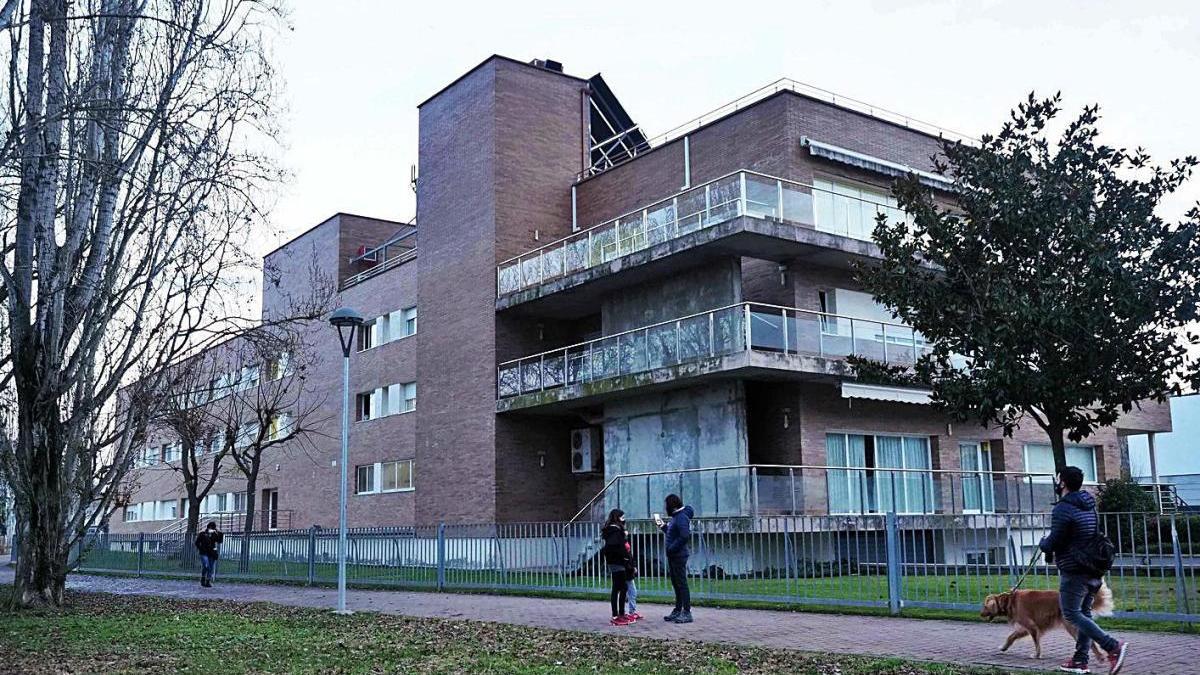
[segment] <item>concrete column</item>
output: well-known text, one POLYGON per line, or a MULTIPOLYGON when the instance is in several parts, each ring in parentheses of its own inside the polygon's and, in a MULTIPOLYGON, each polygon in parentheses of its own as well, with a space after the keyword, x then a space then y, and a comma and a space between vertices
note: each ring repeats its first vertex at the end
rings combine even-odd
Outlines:
POLYGON ((1155 443, 1155 433, 1152 432, 1147 434, 1148 454, 1149 458, 1155 503, 1155 507, 1161 514, 1162 508, 1162 498, 1160 492, 1155 443))

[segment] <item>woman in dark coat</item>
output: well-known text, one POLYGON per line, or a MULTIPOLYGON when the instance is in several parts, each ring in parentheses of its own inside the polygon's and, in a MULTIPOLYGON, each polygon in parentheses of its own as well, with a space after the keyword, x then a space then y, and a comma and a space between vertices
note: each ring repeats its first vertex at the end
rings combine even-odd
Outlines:
POLYGON ((610 623, 615 626, 629 625, 635 621, 625 613, 627 586, 628 564, 628 553, 626 547, 627 534, 625 528, 624 512, 619 509, 612 509, 602 529, 601 534, 604 544, 602 551, 603 558, 612 582, 610 601, 612 617, 610 623))

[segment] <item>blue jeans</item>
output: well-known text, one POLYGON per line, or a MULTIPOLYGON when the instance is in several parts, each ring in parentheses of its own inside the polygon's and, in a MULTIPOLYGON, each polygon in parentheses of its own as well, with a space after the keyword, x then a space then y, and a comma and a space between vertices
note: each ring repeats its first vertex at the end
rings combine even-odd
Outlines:
POLYGON ((637 606, 637 590, 635 582, 633 579, 626 579, 626 598, 628 610, 628 613, 632 614, 636 612, 637 606))
POLYGON ((200 558, 202 567, 202 582, 206 582, 211 583, 215 573, 217 561, 217 557, 201 554, 200 558))
POLYGON ((1060 574, 1060 604, 1064 620, 1076 627, 1078 632, 1074 662, 1084 664, 1088 663, 1090 646, 1094 642, 1106 652, 1111 652, 1117 648, 1118 642, 1099 627, 1092 618, 1092 604, 1102 584, 1100 579, 1080 575, 1060 574))

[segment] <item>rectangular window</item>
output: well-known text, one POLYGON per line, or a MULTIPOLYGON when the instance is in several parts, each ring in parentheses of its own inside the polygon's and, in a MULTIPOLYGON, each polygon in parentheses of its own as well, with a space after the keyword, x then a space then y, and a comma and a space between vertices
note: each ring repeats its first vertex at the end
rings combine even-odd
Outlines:
POLYGON ((167 463, 177 461, 181 458, 182 452, 182 441, 173 443, 162 445, 161 458, 164 463, 167 463))
POLYGON ((417 306, 402 309, 402 337, 406 337, 414 335, 417 330, 417 306))
POLYGON ((401 386, 403 390, 403 397, 402 412, 413 412, 416 408, 416 400, 417 394, 415 381, 409 383, 405 383, 401 386))
POLYGON ((963 472, 961 476, 963 509, 964 513, 990 513, 994 511, 994 489, 990 450, 987 443, 971 442, 959 443, 960 457, 960 465, 963 472))
POLYGON ((292 432, 292 420, 289 414, 285 412, 274 416, 270 420, 268 432, 268 439, 274 441, 286 436, 292 432))
POLYGON ((356 493, 361 494, 367 494, 376 492, 376 483, 375 478, 376 464, 362 465, 356 467, 356 493))
POLYGON ((175 520, 178 516, 178 501, 173 500, 162 500, 157 503, 157 520, 175 520))
POLYGON ((412 479, 412 460, 404 460, 402 461, 386 462, 381 465, 382 481, 381 479, 382 491, 394 491, 409 490, 413 488, 412 479))
MULTIPOLYGON (((1055 473, 1055 467, 1052 446, 1048 444, 1025 444, 1024 449, 1025 471, 1032 474, 1045 474, 1033 476, 1031 481, 1048 483, 1053 481, 1051 476, 1055 473)), ((1097 470, 1094 446, 1078 445, 1066 445, 1065 450, 1067 465, 1078 467, 1083 471, 1085 483, 1097 483, 1097 470)))
POLYGON ((139 520, 139 505, 130 504, 124 508, 124 522, 135 522, 139 520))
POLYGON ((292 375, 292 367, 290 363, 290 353, 286 351, 281 351, 275 358, 270 361, 268 368, 268 374, 271 381, 276 381, 288 375, 292 375))
POLYGON ((868 241, 872 240, 878 214, 884 214, 890 222, 907 220, 907 215, 899 208, 896 200, 887 189, 847 181, 824 179, 813 179, 814 224, 817 230, 868 241))
POLYGON ((847 468, 843 470, 832 468, 826 471, 827 476, 830 513, 933 513, 937 506, 932 474, 924 471, 931 468, 929 439, 924 437, 830 433, 827 437, 827 466, 847 468))
POLYGON ((357 332, 357 350, 359 352, 368 350, 379 344, 379 338, 380 318, 376 318, 365 322, 360 326, 357 332))
POLYGON ((238 492, 234 493, 230 493, 233 502, 231 511, 235 512, 244 512, 246 509, 246 500, 247 496, 245 492, 238 492))
POLYGON ((356 421, 366 421, 372 419, 374 397, 374 391, 370 392, 360 393, 356 395, 356 421))

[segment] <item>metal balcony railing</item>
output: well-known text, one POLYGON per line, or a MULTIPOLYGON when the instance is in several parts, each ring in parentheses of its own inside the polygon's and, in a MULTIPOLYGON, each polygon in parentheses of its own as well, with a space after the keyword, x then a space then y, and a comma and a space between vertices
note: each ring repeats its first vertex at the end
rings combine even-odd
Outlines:
POLYGON ((911 366, 931 348, 923 336, 909 326, 808 310, 753 303, 741 303, 647 326, 502 363, 497 369, 498 399, 561 387, 598 381, 750 350, 783 354, 841 358, 851 354, 894 365, 911 366))
POLYGON ((906 220, 906 213, 895 206, 746 170, 741 170, 682 191, 657 202, 551 243, 501 263, 497 269, 497 297, 502 296, 582 271, 624 256, 745 215, 773 219, 813 229, 870 241, 877 214, 885 214, 889 220, 906 220))
POLYGON ((781 78, 656 136, 643 141, 633 154, 617 161, 609 159, 591 165, 576 177, 581 180, 625 163, 645 152, 662 146, 674 140, 687 135, 721 118, 745 108, 782 91, 789 91, 822 101, 930 135, 971 145, 979 145, 979 140, 971 135, 952 130, 888 109, 789 78, 781 78))
POLYGON ((807 515, 855 515, 891 513, 906 515, 941 514, 1048 513, 1056 500, 1050 475, 1022 472, 931 468, 932 458, 927 445, 922 452, 896 454, 895 461, 909 466, 741 465, 634 473, 615 476, 570 521, 601 521, 610 509, 620 508, 630 520, 651 518, 654 513, 663 511, 662 501, 666 494, 677 494, 693 507, 696 517, 807 515))

